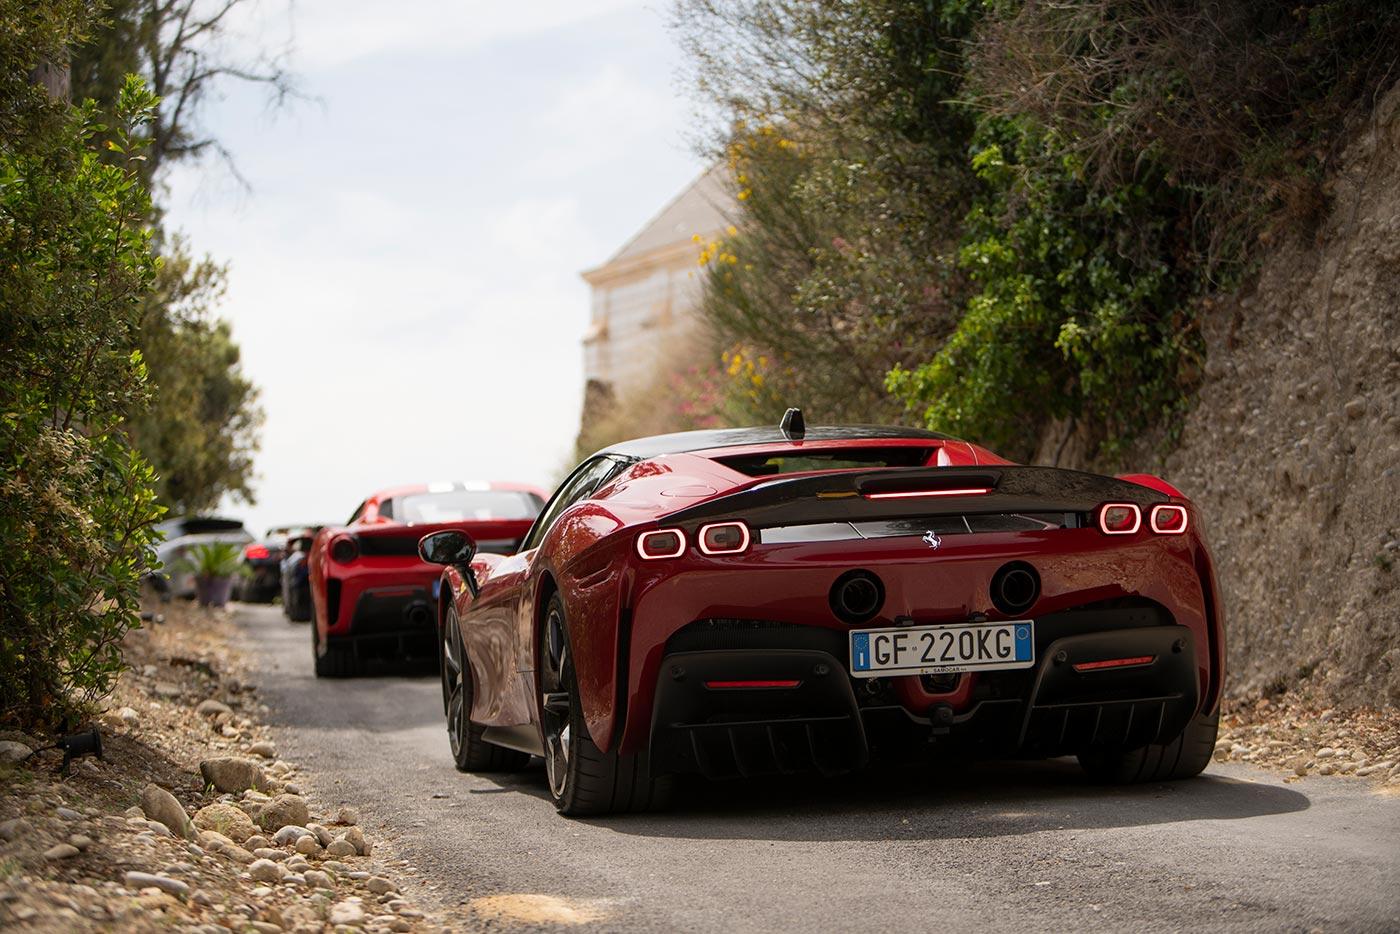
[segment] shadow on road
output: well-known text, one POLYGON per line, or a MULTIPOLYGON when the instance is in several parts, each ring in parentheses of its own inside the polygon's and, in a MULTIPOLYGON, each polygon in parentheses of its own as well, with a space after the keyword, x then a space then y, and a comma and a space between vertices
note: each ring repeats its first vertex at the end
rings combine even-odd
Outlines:
MULTIPOLYGON (((1209 773, 1194 780, 1110 788, 1090 782, 1071 760, 979 764, 941 771, 877 768, 837 779, 824 780, 812 777, 717 783, 689 780, 680 783, 670 812, 622 816, 587 821, 623 834, 680 839, 830 841, 882 841, 991 838, 1054 830, 1098 829, 1209 820, 1235 820, 1300 811, 1310 807, 1308 796, 1284 787, 1247 782, 1209 773)), ((542 769, 498 777, 500 792, 517 791, 547 799, 542 769)))

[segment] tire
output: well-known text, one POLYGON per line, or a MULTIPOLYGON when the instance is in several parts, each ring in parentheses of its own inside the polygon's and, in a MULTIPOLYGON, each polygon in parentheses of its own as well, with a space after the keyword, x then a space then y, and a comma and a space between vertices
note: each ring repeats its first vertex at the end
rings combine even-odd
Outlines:
POLYGON ((1194 717, 1179 736, 1167 743, 1150 745, 1136 749, 1095 751, 1080 754, 1078 758, 1082 767, 1094 780, 1114 784, 1127 784, 1176 780, 1190 778, 1200 774, 1211 761, 1218 732, 1220 710, 1218 705, 1212 714, 1194 717))
POLYGON ((442 635, 440 653, 440 675, 450 748, 455 767, 462 772, 516 771, 525 767, 529 758, 527 754, 490 743, 481 738, 485 728, 469 720, 474 694, 473 678, 461 638, 456 611, 449 608, 442 635))
POLYGON ((652 776, 649 756, 645 753, 623 756, 614 751, 602 753, 592 739, 583 716, 569 646, 562 598, 556 591, 548 603, 540 647, 540 700, 545 746, 545 759, 549 790, 558 812, 570 816, 594 816, 620 812, 636 812, 664 808, 669 802, 672 786, 672 776, 652 776))
POLYGON ((314 622, 311 627, 314 672, 317 678, 342 678, 353 677, 359 673, 359 663, 354 653, 353 646, 328 643, 324 655, 320 651, 319 633, 314 622))
POLYGON ((311 620, 311 611, 308 591, 304 588, 292 587, 287 590, 287 597, 284 607, 284 613, 290 622, 305 622, 311 620))

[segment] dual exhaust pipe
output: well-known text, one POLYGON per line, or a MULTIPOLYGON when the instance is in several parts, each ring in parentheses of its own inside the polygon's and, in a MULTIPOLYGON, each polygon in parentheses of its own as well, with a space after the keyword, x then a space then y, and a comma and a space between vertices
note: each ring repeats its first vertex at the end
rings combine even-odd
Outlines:
MULTIPOLYGON (((885 598, 885 589, 882 581, 874 572, 864 569, 854 569, 840 575, 829 590, 829 604, 836 618, 850 625, 860 625, 874 618, 882 608, 885 598)), ((1008 617, 1020 616, 1030 609, 1040 597, 1041 583, 1035 568, 1024 561, 1012 561, 1003 565, 992 577, 989 596, 997 610, 1008 617)))

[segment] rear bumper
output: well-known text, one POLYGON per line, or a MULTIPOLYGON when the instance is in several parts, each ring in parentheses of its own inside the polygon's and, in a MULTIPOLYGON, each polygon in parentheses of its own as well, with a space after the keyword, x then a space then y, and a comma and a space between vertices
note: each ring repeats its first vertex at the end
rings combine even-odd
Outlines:
POLYGON ((333 620, 326 633, 325 644, 354 645, 357 655, 426 656, 436 652, 437 633, 434 612, 435 600, 433 591, 441 568, 426 565, 415 568, 361 568, 351 575, 326 580, 326 600, 327 620, 333 620))
MULTIPOLYGON (((848 676, 844 654, 813 648, 679 651, 666 654, 656 690, 649 741, 654 768, 661 772, 699 772, 713 778, 810 771, 831 774, 863 766, 872 755, 902 758, 972 753, 981 756, 1059 756, 1105 747, 1131 748, 1172 739, 1184 729, 1200 703, 1194 641, 1190 629, 1175 624, 1037 638, 1038 664, 1031 670, 987 673, 944 677, 943 688, 922 711, 909 708, 909 679, 853 679, 848 676), (1078 669, 1074 666, 1111 658, 1152 658, 1130 668, 1078 669)), ((811 644, 813 634, 787 632, 811 644)))

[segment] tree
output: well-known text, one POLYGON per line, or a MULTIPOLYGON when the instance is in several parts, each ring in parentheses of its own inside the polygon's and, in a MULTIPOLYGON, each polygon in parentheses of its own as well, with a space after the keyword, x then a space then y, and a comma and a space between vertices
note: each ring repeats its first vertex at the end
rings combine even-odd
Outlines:
POLYGON ((260 51, 248 56, 229 49, 225 41, 227 26, 240 7, 248 7, 250 0, 107 0, 103 20, 88 42, 75 51, 72 68, 74 96, 96 100, 101 111, 110 107, 127 74, 140 74, 159 102, 148 130, 150 143, 142 171, 149 188, 156 190, 165 167, 174 161, 216 153, 238 174, 227 148, 201 125, 202 106, 209 91, 223 82, 234 81, 266 86, 278 104, 298 93, 285 61, 287 50, 260 51))
POLYGON ((957 228, 948 222, 967 210, 973 179, 963 157, 973 118, 958 106, 960 45, 977 17, 962 3, 913 3, 896 0, 679 0, 673 20, 695 68, 694 82, 718 113, 708 149, 727 163, 744 220, 730 237, 706 246, 704 314, 733 347, 725 368, 740 378, 739 393, 755 401, 743 420, 775 421, 786 405, 800 403, 824 420, 893 421, 903 408, 885 389, 885 374, 894 366, 924 359, 956 324, 956 308, 965 283, 956 266, 957 228), (765 361, 754 374, 735 355, 742 361, 765 361), (754 393, 756 375, 765 391, 754 393))
MULTIPOLYGON (((160 206, 154 205, 150 217, 156 228, 155 246, 165 259, 142 313, 141 346, 154 383, 152 406, 126 425, 132 440, 156 468, 161 502, 179 513, 212 509, 226 493, 251 501, 252 467, 262 418, 255 389, 240 370, 240 353, 228 326, 212 312, 223 292, 226 269, 208 258, 194 261, 185 242, 160 230, 160 206)), ((159 190, 163 170, 176 161, 217 154, 238 174, 226 148, 203 128, 199 118, 206 95, 222 81, 247 82, 265 86, 279 102, 297 93, 281 53, 260 53, 241 58, 224 43, 226 26, 245 0, 110 0, 99 28, 73 57, 74 94, 94 99, 102 112, 111 107, 127 73, 141 74, 160 100, 148 127, 142 177, 152 190, 159 190)))
POLYGON ((142 404, 146 371, 136 341, 142 297, 156 273, 145 220, 150 202, 139 180, 142 129, 155 103, 137 80, 127 81, 116 99, 114 123, 102 126, 92 105, 76 108, 47 96, 31 77, 42 63, 63 63, 69 47, 88 25, 86 3, 57 1, 39 6, 18 0, 0 2, 0 174, 0 404, 0 589, 0 720, 26 727, 71 727, 110 686, 121 667, 119 641, 136 617, 138 576, 153 560, 150 528, 160 512, 153 499, 151 470, 128 443, 121 421, 142 404), (115 164, 100 159, 94 138, 105 128, 115 164))
POLYGON ((157 492, 160 502, 176 513, 204 512, 215 508, 225 493, 251 500, 250 481, 262 414, 256 405, 257 389, 241 373, 239 348, 232 339, 228 323, 211 314, 223 293, 226 270, 207 259, 194 261, 180 239, 169 241, 152 290, 143 303, 140 340, 146 365, 159 381, 152 387, 150 405, 127 421, 127 431, 135 444, 158 470, 157 492))

